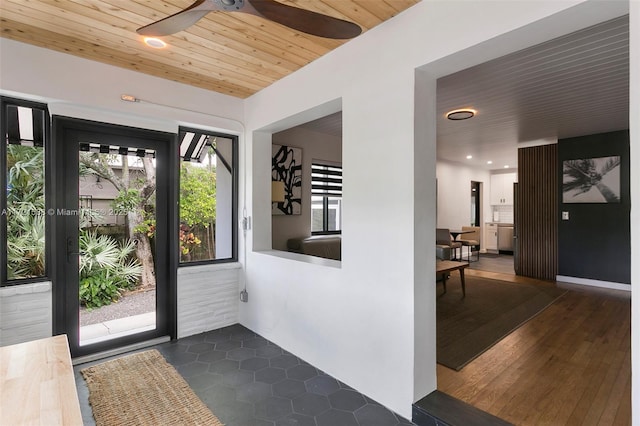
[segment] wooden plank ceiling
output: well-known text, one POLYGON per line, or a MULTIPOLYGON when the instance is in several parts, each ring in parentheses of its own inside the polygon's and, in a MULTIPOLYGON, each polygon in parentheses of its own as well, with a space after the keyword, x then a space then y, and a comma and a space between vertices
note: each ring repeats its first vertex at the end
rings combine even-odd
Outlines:
MULTIPOLYGON (((243 13, 212 12, 187 30, 162 38, 169 46, 164 49, 153 49, 146 46, 135 29, 180 11, 191 4, 193 0, 1 0, 0 5, 1 36, 18 41, 66 53, 241 98, 245 98, 300 68, 341 45, 347 41, 326 39, 301 33, 270 21, 243 13)), ((355 22, 365 31, 391 18, 420 0, 277 0, 283 3, 355 22)))

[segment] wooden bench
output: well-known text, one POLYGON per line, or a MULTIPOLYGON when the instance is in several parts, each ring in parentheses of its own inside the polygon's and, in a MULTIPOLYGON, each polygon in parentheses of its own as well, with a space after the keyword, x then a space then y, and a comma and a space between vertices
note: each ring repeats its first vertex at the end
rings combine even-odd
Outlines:
POLYGON ((67 338, 65 334, 52 337, 8 346, 0 347, 0 388, 2 397, 0 401, 0 425, 83 425, 67 338))
POLYGON ((436 259, 436 275, 442 277, 444 292, 446 294, 446 282, 448 274, 451 272, 458 270, 460 274, 461 285, 462 287, 463 298, 466 297, 465 280, 464 273, 464 269, 469 266, 469 262, 463 262, 444 260, 436 259))

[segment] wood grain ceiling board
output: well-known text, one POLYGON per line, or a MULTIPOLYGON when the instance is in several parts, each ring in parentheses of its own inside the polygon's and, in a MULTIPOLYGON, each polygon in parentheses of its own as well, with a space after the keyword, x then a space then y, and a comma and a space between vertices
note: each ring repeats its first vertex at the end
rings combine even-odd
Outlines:
POLYGON ((623 16, 461 71, 439 79, 437 89, 438 129, 438 158, 493 169, 506 164, 517 165, 517 147, 538 141, 552 141, 563 138, 627 129, 629 124, 629 33, 628 16, 623 16), (446 111, 464 107, 475 108, 478 112, 474 118, 463 121, 446 120, 446 111), (473 155, 473 161, 465 160, 466 155, 473 155), (485 165, 488 160, 494 161, 493 167, 485 165))
MULTIPOLYGON (((3 0, 0 3, 0 28, 2 37, 54 50, 241 98, 246 98, 345 43, 347 41, 326 39, 304 34, 264 19, 241 13, 213 12, 188 29, 162 39, 170 46, 161 50, 146 47, 135 29, 180 11, 192 4, 191 0, 3 0)), ((283 3, 355 22, 366 31, 416 4, 420 0, 279 0, 283 3)))

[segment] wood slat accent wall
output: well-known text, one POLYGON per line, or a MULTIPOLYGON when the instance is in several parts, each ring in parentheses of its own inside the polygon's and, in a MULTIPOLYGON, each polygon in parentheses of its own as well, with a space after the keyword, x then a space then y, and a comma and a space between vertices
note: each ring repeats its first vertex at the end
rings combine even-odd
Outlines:
POLYGON ((517 202, 515 210, 515 221, 517 229, 515 269, 516 274, 546 280, 555 280, 558 270, 558 153, 557 144, 518 149, 518 177, 517 202))

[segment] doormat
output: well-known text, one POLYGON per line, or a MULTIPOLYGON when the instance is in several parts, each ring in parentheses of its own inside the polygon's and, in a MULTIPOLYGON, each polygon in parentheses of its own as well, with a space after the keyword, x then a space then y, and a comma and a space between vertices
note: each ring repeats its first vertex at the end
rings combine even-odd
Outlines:
POLYGON ((129 425, 197 425, 224 426, 219 420, 195 394, 183 378, 162 356, 157 350, 148 350, 112 360, 81 370, 89 389, 89 399, 97 426, 106 425, 112 426, 129 425))

